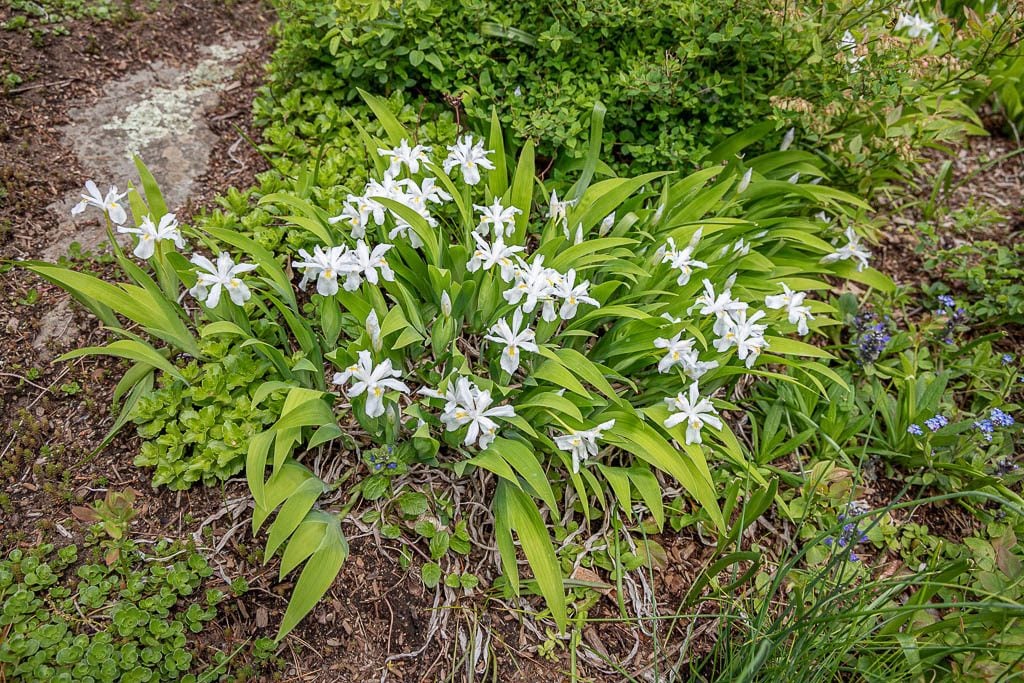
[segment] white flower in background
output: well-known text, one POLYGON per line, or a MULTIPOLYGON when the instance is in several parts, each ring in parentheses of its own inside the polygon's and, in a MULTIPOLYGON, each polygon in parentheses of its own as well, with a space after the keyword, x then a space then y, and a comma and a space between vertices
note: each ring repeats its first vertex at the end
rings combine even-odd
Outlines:
POLYGON ((838 248, 833 254, 826 255, 819 262, 825 264, 836 262, 841 260, 854 259, 857 263, 857 268, 858 272, 863 271, 868 265, 871 254, 861 242, 859 236, 854 230, 852 226, 848 226, 845 231, 848 244, 838 248))
POLYGON ((734 345, 737 350, 737 356, 740 360, 744 360, 747 368, 751 368, 759 355, 769 345, 763 336, 767 326, 756 322, 765 316, 764 311, 756 311, 748 317, 748 311, 744 309, 733 313, 726 317, 725 329, 721 336, 712 343, 718 352, 724 352, 734 345))
POLYGON ((451 195, 437 186, 435 178, 429 177, 423 179, 419 185, 413 179, 405 179, 397 182, 405 188, 404 197, 404 203, 429 219, 426 206, 430 203, 442 204, 452 199, 451 195))
POLYGON ((685 422, 686 426, 685 440, 686 444, 702 444, 701 429, 706 425, 718 430, 722 428, 723 424, 710 400, 699 395, 698 383, 694 382, 689 386, 688 396, 680 392, 676 397, 664 399, 672 414, 665 420, 664 424, 668 429, 685 422))
POLYGON ((253 270, 258 266, 254 264, 235 264, 228 252, 221 252, 217 258, 216 265, 207 258, 198 254, 192 255, 191 262, 199 267, 196 284, 188 291, 194 298, 205 301, 205 305, 209 308, 214 308, 219 304, 222 288, 226 289, 232 302, 240 306, 251 297, 250 288, 238 277, 243 273, 253 270))
POLYGON ((679 270, 680 274, 677 279, 677 284, 682 286, 688 283, 695 269, 707 269, 708 264, 702 261, 693 258, 693 253, 702 235, 702 229, 698 229, 687 246, 681 250, 677 249, 673 238, 669 237, 666 241, 666 245, 658 250, 662 263, 669 263, 671 268, 679 270))
POLYGON ((795 137, 795 128, 791 127, 785 134, 778 151, 785 151, 789 149, 793 142, 795 137))
POLYGON ((359 240, 355 249, 348 251, 349 264, 347 268, 347 277, 343 287, 348 291, 353 291, 359 288, 364 277, 369 283, 377 285, 380 277, 387 281, 394 281, 395 275, 383 255, 394 245, 388 244, 378 244, 371 251, 363 240, 359 240))
POLYGON ((707 361, 703 361, 697 360, 683 368, 685 374, 690 378, 694 380, 698 380, 709 371, 720 366, 717 360, 707 361))
POLYGON ((481 212, 480 221, 474 231, 482 235, 486 235, 489 227, 493 232, 493 237, 511 236, 515 229, 515 215, 521 213, 521 210, 513 206, 503 207, 499 198, 495 198, 491 206, 472 205, 474 209, 481 212))
POLYGON ((505 347, 501 354, 500 366, 511 375, 515 373, 520 364, 520 350, 538 353, 539 349, 535 342, 535 335, 534 331, 523 325, 523 312, 518 307, 514 312, 511 326, 504 318, 498 320, 483 338, 491 342, 504 345, 505 347))
POLYGON ((896 32, 907 28, 907 35, 912 38, 926 37, 931 34, 934 27, 933 23, 926 20, 918 14, 903 14, 899 18, 894 28, 896 32))
POLYGON ((362 199, 369 205, 371 214, 376 225, 383 225, 388 211, 384 206, 375 200, 375 198, 386 198, 404 203, 405 192, 401 183, 391 173, 386 172, 380 182, 372 178, 366 185, 362 199))
POLYGON ((800 172, 796 172, 787 179, 788 184, 797 184, 801 176, 800 172))
POLYGON ((556 224, 560 224, 566 233, 568 239, 568 210, 578 202, 577 199, 560 201, 556 193, 553 189, 549 202, 549 209, 546 217, 551 220, 556 224))
POLYGON ((667 312, 663 312, 660 317, 674 324, 678 324, 682 322, 681 318, 674 316, 667 312))
POLYGON ((328 218, 328 222, 333 225, 341 222, 348 226, 352 237, 357 240, 365 237, 365 229, 369 221, 369 217, 373 208, 371 204, 366 198, 349 195, 348 200, 343 206, 341 215, 328 218))
POLYGON ((569 320, 575 317, 581 303, 599 307, 600 305, 598 301, 589 296, 590 281, 584 281, 578 285, 575 284, 576 273, 574 269, 570 269, 567 273, 556 282, 553 288, 553 294, 563 300, 562 305, 559 310, 559 316, 564 320, 569 320))
POLYGON ((731 315, 738 312, 747 310, 747 303, 732 299, 729 287, 725 287, 721 293, 716 296, 712 282, 707 279, 703 279, 704 293, 698 296, 695 304, 688 309, 688 313, 696 307, 700 307, 699 312, 703 315, 716 315, 716 320, 713 330, 716 335, 722 335, 727 328, 731 315))
POLYGON ((395 215, 395 227, 388 232, 388 238, 394 241, 397 237, 401 237, 407 240, 413 248, 419 248, 423 246, 423 241, 409 223, 399 216, 395 215))
POLYGON ((584 237, 583 232, 582 223, 578 223, 575 233, 569 230, 568 225, 562 230, 567 240, 569 240, 575 245, 582 244, 584 237))
POLYGON ((156 244, 160 241, 167 240, 174 242, 178 249, 185 249, 186 243, 181 233, 175 215, 168 213, 161 217, 159 224, 154 224, 150 216, 145 216, 139 226, 134 228, 118 225, 117 232, 124 234, 133 234, 138 235, 138 242, 133 252, 136 257, 145 260, 154 256, 156 244))
POLYGON ((745 241, 744 237, 740 237, 731 247, 733 253, 739 256, 744 256, 749 254, 752 245, 745 241))
POLYGON ((765 305, 772 309, 787 309, 789 323, 797 325, 797 330, 800 335, 806 335, 809 331, 807 321, 814 319, 809 307, 803 304, 806 294, 805 292, 793 292, 786 283, 782 283, 784 294, 765 297, 765 305))
POLYGON ((604 236, 614 227, 616 220, 616 212, 613 211, 601 221, 598 232, 599 236, 604 236))
POLYGON ((468 134, 458 139, 456 144, 447 147, 449 154, 443 162, 442 167, 445 173, 450 173, 457 165, 460 169, 464 180, 468 185, 477 185, 480 181, 480 169, 493 170, 495 165, 486 157, 494 150, 485 150, 483 140, 474 141, 473 136, 468 134))
POLYGON ((831 224, 832 218, 829 216, 822 210, 815 214, 815 218, 827 224, 831 224))
POLYGON ((736 188, 736 193, 739 194, 743 193, 748 187, 752 179, 753 167, 747 169, 736 188))
POLYGON ((477 243, 477 247, 466 267, 468 272, 475 272, 481 268, 486 271, 495 266, 499 267, 502 280, 510 283, 515 276, 516 264, 512 258, 515 254, 524 250, 523 246, 506 246, 501 236, 497 237, 493 244, 488 244, 484 238, 476 233, 472 234, 477 243))
MULTIPOLYGON (((514 286, 503 293, 504 298, 512 305, 517 305, 525 296, 525 301, 522 305, 524 313, 531 313, 539 302, 547 302, 551 301, 552 282, 559 280, 561 275, 552 269, 543 267, 544 256, 536 256, 532 264, 521 263, 520 267, 516 273, 514 286)), ((552 304, 551 311, 553 321, 554 313, 552 304)))
POLYGON ((374 351, 380 352, 382 345, 381 329, 378 316, 375 309, 371 309, 371 311, 368 315, 365 324, 366 330, 371 342, 371 345, 374 351))
POLYGON ((486 449, 495 438, 498 426, 492 418, 499 417, 515 417, 514 409, 510 405, 490 407, 493 401, 489 392, 480 390, 477 386, 464 377, 459 377, 454 392, 450 388, 444 398, 448 401, 441 419, 448 431, 454 431, 465 425, 470 425, 463 445, 471 445, 475 440, 480 449, 486 449))
POLYGON ((554 437, 554 443, 558 448, 571 454, 573 472, 578 474, 583 463, 598 454, 597 440, 603 437, 603 431, 613 428, 616 420, 613 419, 602 423, 589 430, 570 430, 567 434, 554 437))
POLYGON ((375 367, 369 351, 364 350, 359 352, 357 364, 349 367, 344 372, 336 373, 333 379, 333 383, 343 385, 351 379, 355 379, 347 393, 350 398, 366 393, 366 414, 370 417, 378 417, 384 413, 383 397, 387 390, 394 390, 407 394, 410 390, 407 385, 397 379, 401 374, 399 370, 393 368, 390 359, 386 359, 375 367))
POLYGON ((659 373, 667 373, 675 366, 685 367, 690 364, 696 362, 698 357, 694 348, 695 340, 691 339, 681 340, 682 331, 671 338, 655 338, 654 343, 655 348, 665 349, 665 356, 659 361, 658 368, 659 373))
POLYGON ((404 163, 411 174, 419 173, 420 162, 425 162, 429 160, 428 155, 431 151, 430 146, 416 145, 410 148, 408 140, 403 138, 398 147, 391 149, 378 149, 378 154, 383 157, 390 157, 391 161, 388 171, 393 175, 397 175, 400 171, 404 163))
POLYGON ((453 310, 452 302, 448 292, 444 291, 441 296, 440 301, 440 307, 442 314, 446 317, 451 317, 453 310))
POLYGON ((839 45, 840 51, 847 53, 846 60, 849 69, 851 73, 855 73, 859 71, 860 67, 860 62, 864 60, 864 55, 857 55, 858 43, 850 30, 846 30, 843 35, 839 45))
POLYGON ((81 201, 71 209, 72 215, 76 215, 84 211, 87 206, 94 206, 107 214, 113 223, 119 225, 124 223, 127 219, 127 215, 120 202, 128 193, 117 193, 117 186, 111 186, 106 195, 102 195, 94 181, 88 179, 85 185, 86 193, 81 194, 81 201))
POLYGON ((347 273, 350 268, 350 260, 345 246, 328 247, 325 252, 320 245, 316 245, 312 256, 304 249, 300 249, 298 253, 302 260, 292 262, 292 268, 302 270, 303 276, 299 284, 300 289, 305 290, 310 280, 317 279, 317 292, 323 296, 332 296, 338 292, 338 276, 347 273))
POLYGON ((681 340, 682 331, 671 338, 658 338, 653 342, 656 348, 665 349, 666 355, 659 361, 658 368, 659 372, 666 373, 670 371, 672 367, 679 366, 690 379, 697 380, 707 372, 719 365, 717 361, 700 361, 697 351, 694 349, 695 339, 681 340))

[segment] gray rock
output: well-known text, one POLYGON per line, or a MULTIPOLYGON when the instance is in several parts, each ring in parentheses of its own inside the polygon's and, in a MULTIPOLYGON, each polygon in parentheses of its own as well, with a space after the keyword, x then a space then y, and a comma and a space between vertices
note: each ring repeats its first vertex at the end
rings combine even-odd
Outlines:
MULTIPOLYGON (((231 77, 242 55, 254 46, 252 42, 230 41, 204 48, 201 61, 190 69, 174 67, 159 62, 103 86, 103 97, 94 103, 68 111, 71 123, 60 130, 65 142, 76 154, 87 176, 95 180, 103 193, 112 184, 124 191, 129 181, 138 184, 133 155, 139 155, 157 180, 171 212, 183 205, 192 192, 195 180, 206 172, 217 137, 205 122, 204 114, 217 105, 220 94, 230 87, 231 77)), ((59 224, 52 241, 43 252, 43 257, 52 260, 64 255, 72 242, 78 241, 84 249, 94 249, 107 238, 102 218, 95 208, 73 218, 69 209, 80 200, 76 191, 47 207, 57 215, 59 224)))

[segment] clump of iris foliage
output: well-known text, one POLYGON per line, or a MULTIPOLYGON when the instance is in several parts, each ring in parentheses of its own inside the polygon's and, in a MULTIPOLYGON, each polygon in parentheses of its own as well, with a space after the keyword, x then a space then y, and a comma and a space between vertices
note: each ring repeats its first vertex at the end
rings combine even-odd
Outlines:
MULTIPOLYGON (((154 180, 139 162, 143 192, 127 191, 130 221, 115 187, 104 195, 91 183, 78 210, 102 209, 110 231, 132 234, 133 252, 117 254, 124 281, 111 282, 54 265, 33 262, 26 267, 72 292, 121 338, 103 347, 80 349, 66 355, 110 354, 134 361, 117 390, 125 398, 121 421, 144 410, 157 375, 191 393, 202 383, 185 360, 212 361, 209 340, 258 353, 274 370, 236 387, 254 409, 275 406, 276 420, 248 439, 244 468, 255 503, 254 529, 271 520, 266 557, 282 550, 282 578, 304 563, 280 631, 286 634, 326 591, 347 555, 343 513, 317 507, 317 500, 337 483, 319 477, 304 454, 323 449, 361 476, 342 478, 351 496, 359 497, 363 466, 330 446, 346 433, 366 448, 381 447, 405 468, 439 468, 470 481, 491 505, 506 589, 521 591, 517 538, 548 609, 561 629, 568 619, 561 569, 550 540, 550 527, 601 519, 614 506, 631 516, 634 504, 644 504, 659 527, 665 522, 662 480, 680 485, 713 534, 730 530, 714 488, 711 467, 732 469, 767 487, 769 482, 749 464, 723 411, 736 409, 729 396, 743 378, 783 378, 823 390, 843 381, 821 361, 831 354, 800 339, 839 322, 834 307, 816 297, 830 275, 888 288, 888 279, 867 266, 870 254, 850 220, 864 205, 853 196, 808 181, 822 176, 814 156, 793 150, 740 159, 737 154, 758 140, 757 131, 728 140, 710 156, 723 162, 684 177, 663 172, 619 178, 599 163, 600 116, 595 117, 594 145, 574 182, 544 185, 535 178, 535 147, 505 136, 495 115, 483 137, 468 131, 442 148, 419 145, 379 98, 364 94, 389 139, 363 138, 374 177, 338 205, 317 205, 306 178, 260 201, 307 245, 281 258, 235 229, 183 226, 167 211, 154 180), (124 328, 123 317, 144 334, 124 328)), ((379 492, 381 475, 374 468, 362 482, 379 492)))
POLYGON ((967 132, 982 132, 966 97, 982 98, 992 87, 986 70, 1016 43, 1014 8, 981 8, 967 21, 962 10, 947 17, 926 3, 856 0, 793 3, 672 0, 613 0, 552 6, 532 0, 439 0, 354 2, 279 2, 282 21, 268 87, 255 108, 271 155, 293 159, 313 154, 323 142, 336 149, 330 164, 342 164, 342 179, 366 170, 353 120, 364 123, 372 118, 357 94, 360 89, 389 96, 395 107, 405 107, 422 140, 443 140, 451 128, 451 109, 460 117, 486 118, 495 108, 504 127, 518 137, 538 140, 538 156, 582 161, 587 150, 588 116, 596 100, 606 106, 605 161, 622 173, 693 167, 725 138, 756 124, 767 132, 796 126, 801 140, 823 158, 834 181, 868 190, 908 174, 919 149, 949 142, 967 132))

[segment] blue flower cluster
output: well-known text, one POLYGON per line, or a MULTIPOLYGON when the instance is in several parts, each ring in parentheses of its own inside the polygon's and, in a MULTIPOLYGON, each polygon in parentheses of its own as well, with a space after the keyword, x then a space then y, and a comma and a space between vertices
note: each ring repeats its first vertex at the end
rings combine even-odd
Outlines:
POLYGON ((932 432, 936 432, 943 427, 945 427, 949 422, 948 418, 940 414, 941 415, 936 415, 924 421, 924 423, 932 432))
MULTIPOLYGON (((828 547, 836 546, 841 549, 849 549, 849 561, 858 562, 860 558, 853 549, 856 544, 868 542, 868 537, 859 528, 857 522, 846 522, 843 526, 838 538, 826 537, 823 542, 828 547)), ((848 517, 866 514, 870 509, 867 505, 859 501, 853 501, 848 507, 846 512, 838 516, 838 522, 844 522, 848 517)))
POLYGON ((993 438, 993 434, 997 428, 1007 428, 1014 425, 1015 421, 1012 416, 997 408, 992 408, 989 418, 985 418, 974 422, 974 426, 980 431, 987 442, 991 442, 993 438))
POLYGON ((907 430, 908 433, 917 436, 922 436, 923 432, 922 428, 916 424, 911 424, 907 430))
POLYGON ((947 344, 953 344, 956 327, 965 323, 967 318, 966 311, 961 307, 957 307, 954 298, 949 295, 939 295, 936 300, 944 307, 934 311, 935 315, 940 316, 948 316, 943 334, 943 341, 947 344))
POLYGON ((888 325, 889 319, 888 315, 881 322, 874 313, 868 312, 856 315, 853 322, 854 332, 853 340, 857 347, 858 363, 863 364, 872 363, 879 358, 885 347, 891 338, 888 325))
POLYGON ((395 454, 395 450, 394 446, 388 445, 388 446, 377 448, 367 452, 367 461, 369 465, 374 472, 378 472, 385 469, 392 470, 397 469, 397 463, 394 458, 395 454))

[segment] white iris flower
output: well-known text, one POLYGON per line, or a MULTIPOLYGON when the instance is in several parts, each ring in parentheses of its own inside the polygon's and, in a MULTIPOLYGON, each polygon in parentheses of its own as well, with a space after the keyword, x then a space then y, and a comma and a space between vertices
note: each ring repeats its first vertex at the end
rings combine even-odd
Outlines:
POLYGON ((486 449, 493 441, 496 436, 498 424, 492 419, 498 417, 505 418, 516 417, 513 407, 508 405, 491 407, 493 401, 489 391, 482 391, 465 377, 459 377, 453 391, 451 386, 444 397, 447 403, 441 418, 448 431, 455 431, 465 425, 469 426, 464 442, 467 447, 475 442, 480 449, 486 449))
POLYGON ((428 155, 431 151, 430 146, 417 145, 410 147, 408 140, 403 138, 398 147, 391 149, 378 149, 378 154, 383 157, 390 157, 389 173, 395 176, 399 173, 403 164, 407 166, 410 173, 415 174, 419 172, 420 164, 429 160, 428 155))
POLYGON ((510 283, 515 276, 516 264, 513 259, 515 254, 524 250, 523 246, 506 246, 502 237, 498 235, 493 244, 488 244, 484 238, 476 233, 472 233, 477 245, 466 267, 468 272, 475 272, 480 269, 489 270, 495 266, 499 267, 502 280, 510 283))
POLYGON ((569 320, 575 317, 580 304, 587 304, 597 307, 601 306, 598 301, 589 296, 589 281, 584 281, 578 285, 575 284, 576 273, 574 269, 570 269, 553 287, 553 294, 564 300, 559 312, 559 316, 564 320, 569 320))
POLYGON ((535 342, 535 332, 523 324, 523 312, 518 307, 514 312, 511 325, 503 318, 498 320, 483 338, 491 342, 504 345, 501 355, 500 366, 512 376, 518 369, 520 364, 520 350, 538 353, 539 349, 535 342))
POLYGON ((251 292, 239 276, 258 267, 254 264, 234 263, 229 253, 221 251, 215 264, 202 255, 194 254, 190 261, 199 267, 196 284, 188 291, 194 298, 202 300, 208 308, 214 308, 219 304, 222 289, 226 289, 232 302, 240 306, 251 297, 251 292))
POLYGON ((364 278, 370 283, 376 285, 381 277, 387 281, 394 281, 395 275, 383 255, 394 245, 388 244, 378 244, 371 250, 363 240, 358 240, 356 248, 348 252, 349 263, 346 267, 347 276, 343 288, 350 292, 358 289, 364 278))
POLYGON ((722 428, 723 424, 710 400, 700 396, 697 382, 693 382, 689 388, 688 395, 680 393, 675 397, 665 399, 671 413, 664 423, 668 429, 682 423, 686 423, 685 443, 690 444, 702 444, 701 429, 706 425, 718 430, 722 428))
POLYGON ((464 180, 468 185, 477 185, 480 181, 480 169, 493 170, 495 165, 486 157, 494 151, 485 149, 483 140, 474 141, 473 135, 468 134, 458 139, 455 145, 448 146, 449 155, 443 162, 442 167, 445 173, 450 173, 457 165, 460 169, 464 180))
POLYGON ((615 423, 614 419, 602 423, 589 430, 570 430, 567 434, 554 437, 554 443, 558 448, 571 454, 573 472, 578 474, 582 464, 598 454, 597 439, 602 438, 603 432, 613 427, 615 423))
POLYGON ((317 292, 323 296, 333 296, 339 290, 338 281, 339 275, 347 273, 352 265, 345 246, 328 247, 325 252, 320 245, 316 245, 312 256, 304 249, 300 249, 298 253, 303 260, 292 262, 292 267, 303 271, 303 277, 299 284, 300 289, 305 290, 310 280, 317 279, 317 292))
POLYGON ((803 304, 806 296, 806 292, 793 292, 786 283, 782 283, 784 294, 765 297, 765 305, 772 309, 786 309, 789 323, 797 325, 797 334, 804 335, 809 333, 807 321, 814 319, 809 307, 803 304))
POLYGON ((844 260, 852 259, 857 262, 857 272, 863 271, 868 265, 871 253, 862 243, 859 236, 854 230, 852 226, 848 226, 845 231, 848 244, 838 247, 834 253, 827 255, 820 260, 820 263, 826 264, 844 260))
POLYGON ((488 206, 474 205, 474 209, 481 212, 480 221, 475 231, 485 236, 489 227, 495 238, 511 236, 515 230, 515 215, 521 213, 520 209, 513 206, 507 207, 502 206, 499 198, 495 198, 492 205, 488 206))
POLYGON ((118 232, 124 234, 134 234, 138 236, 138 242, 133 252, 136 257, 145 260, 154 256, 156 244, 161 241, 172 241, 180 249, 185 249, 186 243, 181 233, 175 215, 168 213, 161 217, 159 223, 155 224, 150 216, 145 216, 139 226, 134 228, 122 226, 117 227, 118 232))
POLYGON ((366 414, 370 417, 378 417, 384 413, 383 397, 388 390, 394 390, 406 394, 411 390, 404 383, 396 379, 402 373, 393 367, 390 359, 386 359, 378 365, 374 366, 369 350, 359 351, 357 363, 334 375, 333 383, 343 385, 355 379, 348 391, 349 398, 366 393, 366 414))
POLYGON ((116 186, 111 186, 106 195, 102 195, 94 181, 88 179, 85 185, 86 193, 81 194, 81 201, 71 209, 72 215, 76 215, 84 211, 87 206, 93 206, 106 213, 112 222, 117 225, 123 224, 127 219, 126 212, 120 202, 128 193, 118 193, 116 186))

